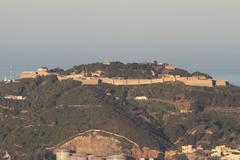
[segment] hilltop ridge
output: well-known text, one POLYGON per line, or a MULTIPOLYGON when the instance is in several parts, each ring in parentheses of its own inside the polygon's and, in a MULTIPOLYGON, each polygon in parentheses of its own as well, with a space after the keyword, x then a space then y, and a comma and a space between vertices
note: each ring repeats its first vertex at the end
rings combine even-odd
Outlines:
MULTIPOLYGON (((233 85, 208 87, 204 86, 190 86, 178 81, 152 84, 130 85, 114 85, 98 81, 104 78, 104 75, 97 75, 96 73, 106 73, 106 70, 98 70, 98 66, 90 73, 95 75, 84 75, 80 78, 78 73, 69 72, 69 74, 54 70, 49 70, 45 67, 35 72, 27 73, 34 75, 34 77, 22 78, 12 82, 0 82, 0 131, 0 152, 6 151, 11 155, 12 159, 22 160, 39 157, 52 155, 54 160, 54 155, 45 149, 49 148, 53 148, 63 141, 71 142, 70 138, 75 135, 91 130, 102 130, 125 137, 140 145, 140 149, 130 148, 128 143, 119 142, 124 151, 129 154, 133 150, 140 154, 146 148, 160 154, 158 158, 162 158, 165 152, 169 150, 178 150, 183 145, 201 146, 208 149, 218 145, 227 144, 230 146, 235 147, 240 144, 240 124, 234 122, 239 122, 240 92, 240 88, 233 85), (85 85, 83 79, 98 80, 94 85, 85 85), (59 79, 59 76, 70 76, 70 78, 65 79, 59 79), (73 79, 76 75, 80 80, 73 79)), ((197 77, 203 76, 208 80, 213 77, 198 73, 197 77)), ((140 77, 146 80, 153 80, 154 77, 146 78, 148 77, 140 77)), ((88 136, 87 144, 95 136, 88 136)), ((84 144, 84 138, 80 137, 80 144, 84 144)), ((106 153, 113 151, 120 151, 116 148, 113 150, 106 150, 106 153)), ((111 143, 107 137, 100 137, 107 140, 106 143, 111 143)), ((124 74, 128 70, 125 64, 124 74)), ((170 65, 168 69, 173 69, 174 65, 170 65)), ((132 75, 133 80, 139 78, 132 75)), ((123 79, 119 80, 127 81, 131 78, 123 79)), ((93 147, 88 149, 94 151, 93 147)), ((110 64, 100 64, 108 66, 110 64)), ((170 75, 175 77, 178 75, 170 75)), ((189 75, 193 77, 197 75, 189 75)), ((158 79, 162 77, 155 77, 158 79)))
POLYGON ((53 69, 49 70, 45 67, 39 68, 37 72, 24 72, 21 74, 21 78, 35 78, 38 76, 57 75, 59 80, 73 79, 74 80, 80 81, 84 84, 91 85, 97 85, 99 82, 114 85, 136 85, 155 84, 169 82, 180 82, 190 86, 203 86, 208 87, 221 86, 225 86, 229 85, 229 82, 225 80, 212 78, 210 75, 204 73, 198 72, 190 73, 185 70, 177 68, 176 65, 164 63, 165 64, 160 64, 155 61, 154 63, 132 63, 124 64, 120 62, 110 62, 96 63, 84 65, 75 66, 70 69, 65 71, 61 69, 53 69))

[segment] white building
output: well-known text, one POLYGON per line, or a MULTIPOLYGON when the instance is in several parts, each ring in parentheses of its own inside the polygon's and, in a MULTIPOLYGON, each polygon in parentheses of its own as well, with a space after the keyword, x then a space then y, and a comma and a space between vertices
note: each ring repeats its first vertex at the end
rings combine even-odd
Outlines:
POLYGON ((147 100, 149 99, 145 96, 139 96, 135 97, 135 100, 147 100))

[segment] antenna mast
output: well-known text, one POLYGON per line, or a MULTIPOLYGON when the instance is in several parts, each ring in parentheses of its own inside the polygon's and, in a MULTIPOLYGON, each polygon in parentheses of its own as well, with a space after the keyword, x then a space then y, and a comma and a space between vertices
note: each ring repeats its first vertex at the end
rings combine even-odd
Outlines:
POLYGON ((13 67, 11 64, 10 69, 10 71, 9 80, 12 81, 14 80, 14 76, 13 67))

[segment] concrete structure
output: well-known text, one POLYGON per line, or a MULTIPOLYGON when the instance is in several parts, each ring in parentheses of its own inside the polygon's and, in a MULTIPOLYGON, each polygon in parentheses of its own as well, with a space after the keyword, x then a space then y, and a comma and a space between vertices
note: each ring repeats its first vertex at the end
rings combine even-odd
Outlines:
POLYGON ((194 86, 209 87, 213 87, 214 85, 214 80, 212 79, 207 79, 202 77, 196 76, 192 76, 194 77, 177 77, 176 80, 177 81, 184 83, 186 85, 190 86, 194 86))
POLYGON ((173 76, 175 75, 170 75, 164 74, 166 75, 160 75, 160 77, 159 78, 151 79, 124 79, 120 77, 112 78, 105 77, 101 77, 103 73, 102 71, 98 71, 93 73, 92 72, 92 77, 86 77, 82 74, 74 74, 65 76, 63 75, 58 75, 58 79, 61 80, 73 79, 74 80, 80 81, 85 85, 96 85, 100 82, 107 84, 123 86, 126 85, 147 85, 164 83, 168 82, 169 83, 181 82, 188 86, 205 87, 223 86, 227 86, 229 84, 228 81, 224 80, 216 79, 210 79, 204 76, 181 77, 179 75, 173 76))
POLYGON ((174 64, 164 64, 164 68, 167 70, 175 70, 176 69, 176 65, 174 64))
POLYGON ((221 79, 214 79, 216 87, 217 86, 225 86, 229 85, 229 82, 225 80, 221 79))
POLYGON ((58 150, 56 153, 56 160, 71 160, 70 157, 70 151, 65 149, 60 149, 62 150, 58 150))
POLYGON ((167 151, 166 150, 165 155, 164 159, 167 160, 173 160, 176 156, 178 153, 178 151, 176 150, 168 150, 170 151, 167 151))
POLYGON ((228 155, 220 158, 220 160, 240 160, 240 154, 230 154, 232 155, 228 155))
POLYGON ((4 153, 3 159, 6 160, 11 160, 11 158, 10 154, 6 151, 4 153))
POLYGON ((121 155, 114 155, 106 157, 106 160, 125 160, 128 158, 123 154, 119 154, 121 155))
POLYGON ((44 76, 48 75, 48 68, 46 67, 42 67, 37 70, 37 74, 40 76, 44 76))
POLYGON ((101 77, 104 73, 104 71, 98 70, 95 72, 91 73, 92 77, 101 77))
POLYGON ((70 156, 70 160, 88 160, 87 157, 88 156, 85 156, 77 154, 73 154, 70 156))
POLYGON ((20 76, 21 79, 32 78, 36 78, 37 76, 37 72, 29 71, 25 71, 21 73, 20 76))
POLYGON ((111 65, 111 62, 109 61, 105 61, 103 62, 102 63, 102 64, 107 65, 111 65))
POLYGON ((139 96, 135 97, 135 100, 147 100, 149 99, 145 96, 139 96))
POLYGON ((188 86, 208 87, 220 86, 224 86, 228 85, 228 82, 224 80, 217 80, 209 79, 205 79, 202 77, 182 77, 170 75, 165 75, 160 78, 152 79, 125 79, 117 78, 97 77, 82 77, 82 75, 71 75, 65 76, 59 75, 58 78, 60 80, 64 80, 71 79, 75 80, 80 81, 85 85, 96 85, 100 82, 107 84, 116 85, 120 85, 118 86, 125 85, 146 85, 163 83, 170 82, 174 83, 178 81, 179 82, 181 82, 188 86))
POLYGON ((212 152, 210 156, 213 158, 220 158, 222 155, 220 151, 220 153, 218 152, 213 152, 213 154, 212 152))
POLYGON ((220 153, 225 156, 226 155, 231 155, 233 153, 238 153, 240 156, 240 151, 235 149, 232 149, 224 145, 220 145, 222 146, 218 146, 211 150, 212 153, 220 153))
POLYGON ((39 68, 36 72, 32 71, 25 71, 20 74, 20 78, 22 79, 35 78, 38 76, 46 76, 51 74, 48 72, 48 68, 46 67, 43 67, 39 68))
POLYGON ((194 149, 192 145, 188 145, 186 146, 182 146, 182 153, 187 154, 193 153, 197 150, 195 149, 194 149))
POLYGON ((192 113, 194 111, 190 110, 186 110, 182 109, 181 108, 180 113, 192 113))
POLYGON ((90 155, 92 154, 88 155, 85 155, 73 153, 69 152, 71 151, 66 149, 61 149, 56 152, 56 160, 127 160, 127 156, 124 155, 124 154, 108 156, 109 157, 100 156, 90 155))
POLYGON ((6 99, 12 100, 16 100, 21 101, 26 99, 26 97, 13 95, 9 95, 4 97, 6 99))

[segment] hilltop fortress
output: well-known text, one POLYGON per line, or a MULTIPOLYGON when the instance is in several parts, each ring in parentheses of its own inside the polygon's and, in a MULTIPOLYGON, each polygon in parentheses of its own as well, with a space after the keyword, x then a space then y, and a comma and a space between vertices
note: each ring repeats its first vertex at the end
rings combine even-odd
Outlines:
POLYGON ((184 77, 169 75, 164 75, 163 77, 154 79, 127 79, 100 77, 83 77, 80 75, 75 75, 63 76, 61 75, 57 77, 60 80, 64 80, 71 79, 75 80, 80 81, 85 85, 96 85, 100 83, 123 86, 126 85, 147 85, 163 83, 168 82, 181 82, 189 86, 211 87, 218 86, 226 86, 228 85, 228 81, 220 79, 209 79, 205 77, 198 76, 188 77, 184 77))
MULTIPOLYGON (((81 81, 83 85, 96 85, 100 83, 102 83, 114 85, 147 85, 164 83, 169 82, 175 83, 176 82, 181 82, 188 86, 210 87, 219 86, 225 86, 229 85, 229 82, 225 80, 221 79, 208 78, 208 77, 202 75, 186 76, 185 76, 166 74, 157 75, 159 76, 156 78, 146 79, 132 78, 112 77, 108 77, 104 76, 104 71, 100 70, 94 71, 96 72, 86 73, 84 72, 76 74, 75 72, 68 75, 61 74, 53 72, 51 72, 45 67, 41 67, 43 68, 39 68, 36 72, 32 71, 28 72, 26 71, 21 73, 20 77, 21 79, 32 78, 36 78, 37 76, 41 76, 56 75, 60 81, 70 79, 78 81, 81 81)), ((176 66, 172 64, 164 64, 165 70, 175 70, 176 66)), ((107 64, 103 63, 106 65, 109 65, 109 63, 107 64)))

